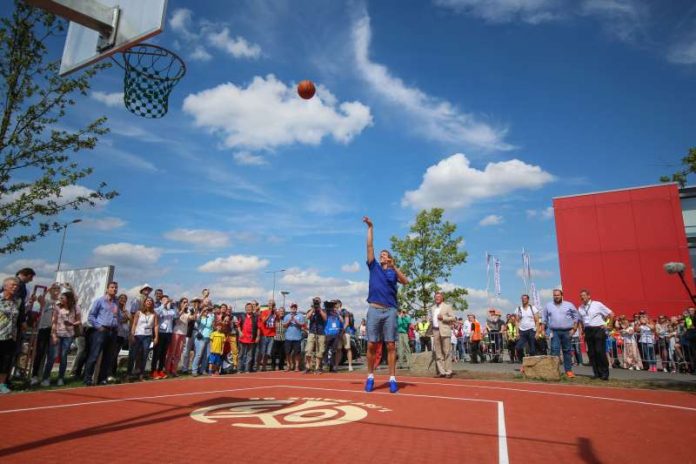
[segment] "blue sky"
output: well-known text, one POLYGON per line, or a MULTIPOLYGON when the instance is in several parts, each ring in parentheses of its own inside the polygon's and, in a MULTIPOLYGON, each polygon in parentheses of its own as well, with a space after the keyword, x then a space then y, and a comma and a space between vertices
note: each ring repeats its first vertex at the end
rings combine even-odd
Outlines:
MULTIPOLYGON (((196 294, 204 287, 211 288, 214 300, 240 303, 250 298, 267 299, 273 288, 272 270, 280 269, 275 290, 288 290, 290 300, 306 304, 312 295, 342 299, 362 314, 367 290, 362 215, 374 218, 377 247, 387 247, 390 235, 404 236, 418 209, 440 206, 458 227, 470 259, 454 273, 451 283, 470 289, 470 307, 480 314, 486 306, 485 251, 501 257, 503 296, 494 304, 509 310, 524 289, 519 273, 522 247, 530 251, 537 286, 545 298, 560 281, 551 200, 556 196, 656 183, 660 175, 671 172, 692 142, 696 117, 696 8, 690 1, 653 2, 634 0, 441 0, 417 2, 261 1, 193 2, 170 0, 165 31, 152 42, 173 49, 186 60, 188 72, 172 94, 167 117, 148 121, 128 113, 121 104, 123 72, 114 67, 95 78, 91 91, 62 122, 71 129, 106 114, 111 131, 94 151, 78 154, 79 161, 96 169, 83 188, 93 188, 102 179, 122 195, 94 209, 62 217, 84 221, 69 228, 63 260, 69 268, 114 264, 120 285, 132 292, 144 280, 176 296, 196 294), (309 101, 299 100, 293 87, 304 78, 318 84, 317 96, 309 101)), ((26 251, 1 258, 0 267, 7 274, 28 263, 50 280, 61 240, 56 234, 26 247, 26 251)), ((59 57, 63 39, 51 44, 53 57, 59 57)))

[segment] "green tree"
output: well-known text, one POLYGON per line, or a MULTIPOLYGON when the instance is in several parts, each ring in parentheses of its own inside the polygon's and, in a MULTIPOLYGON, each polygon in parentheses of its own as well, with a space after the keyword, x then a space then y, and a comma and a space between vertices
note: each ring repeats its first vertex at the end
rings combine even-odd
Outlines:
POLYGON ((96 66, 73 78, 58 77, 59 61, 44 62, 47 51, 46 41, 51 37, 64 34, 65 24, 53 15, 15 0, 12 15, 0 19, 0 97, 3 101, 0 123, 0 253, 5 254, 23 250, 24 245, 61 228, 57 216, 69 209, 77 210, 82 207, 115 197, 118 193, 105 190, 107 184, 101 183, 95 191, 77 185, 78 181, 92 174, 92 168, 79 166, 72 155, 84 149, 94 149, 100 135, 107 133, 105 117, 99 118, 74 132, 57 127, 68 109, 76 104, 75 95, 86 95, 91 78, 106 65, 96 66))
POLYGON ((689 174, 696 174, 696 146, 688 149, 688 154, 682 158, 681 163, 683 168, 670 176, 664 176, 660 177, 660 182, 677 182, 681 187, 685 187, 687 182, 687 178, 689 174))
MULTIPOLYGON (((414 312, 416 318, 425 315, 429 306, 433 304, 435 292, 442 291, 442 283, 448 282, 454 268, 466 262, 467 253, 460 249, 463 242, 463 237, 455 237, 456 225, 441 219, 445 210, 438 208, 419 212, 408 234, 402 239, 395 236, 391 236, 391 243, 397 265, 410 280, 409 284, 401 287, 399 297, 402 306, 414 312)), ((443 292, 446 300, 458 310, 467 309, 467 303, 464 297, 467 293, 466 288, 457 287, 443 292)))

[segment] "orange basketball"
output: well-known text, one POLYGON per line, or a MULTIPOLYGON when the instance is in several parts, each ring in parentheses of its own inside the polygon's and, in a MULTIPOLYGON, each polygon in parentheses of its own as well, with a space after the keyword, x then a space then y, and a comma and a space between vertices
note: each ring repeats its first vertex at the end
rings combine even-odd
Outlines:
POLYGON ((304 99, 310 99, 315 95, 316 89, 312 81, 308 80, 302 80, 297 87, 297 91, 299 96, 304 99))

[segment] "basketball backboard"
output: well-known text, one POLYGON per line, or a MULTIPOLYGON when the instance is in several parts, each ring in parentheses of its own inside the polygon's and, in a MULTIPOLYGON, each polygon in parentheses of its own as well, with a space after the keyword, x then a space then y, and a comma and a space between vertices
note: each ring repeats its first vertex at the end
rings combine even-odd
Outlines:
POLYGON ((94 29, 73 21, 69 25, 60 68, 60 75, 64 76, 126 49, 160 33, 164 28, 167 0, 33 0, 28 3, 42 3, 41 8, 55 11, 59 10, 58 14, 70 19, 70 15, 60 14, 66 8, 80 10, 81 18, 93 16, 90 11, 118 8, 114 23, 113 43, 104 48, 100 41, 100 33, 94 29), (45 7, 48 3, 52 7, 45 7))

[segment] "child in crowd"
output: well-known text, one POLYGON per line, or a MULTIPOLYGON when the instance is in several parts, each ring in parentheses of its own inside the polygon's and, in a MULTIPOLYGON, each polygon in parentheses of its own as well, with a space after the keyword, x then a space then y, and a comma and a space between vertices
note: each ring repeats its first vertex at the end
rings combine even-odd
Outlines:
POLYGON ((219 375, 220 369, 222 365, 222 357, 223 355, 225 342, 228 336, 223 330, 223 323, 221 321, 215 323, 215 329, 210 336, 210 353, 208 361, 209 363, 209 371, 214 375, 219 375))
POLYGON ((635 333, 633 324, 627 320, 623 320, 621 326, 621 335, 623 340, 624 356, 624 362, 622 367, 625 369, 634 370, 642 370, 642 363, 634 333, 635 333))

